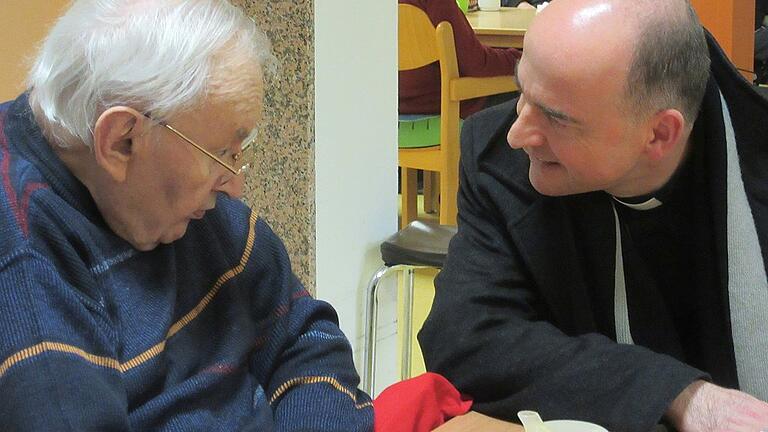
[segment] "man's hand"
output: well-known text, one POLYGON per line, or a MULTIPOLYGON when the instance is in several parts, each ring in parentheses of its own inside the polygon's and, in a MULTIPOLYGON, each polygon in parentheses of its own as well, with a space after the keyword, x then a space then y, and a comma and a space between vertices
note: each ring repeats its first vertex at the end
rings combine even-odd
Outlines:
POLYGON ((679 431, 684 432, 751 432, 768 431, 768 403, 759 400, 741 391, 723 388, 704 381, 696 381, 687 387, 671 404, 666 416, 679 431))

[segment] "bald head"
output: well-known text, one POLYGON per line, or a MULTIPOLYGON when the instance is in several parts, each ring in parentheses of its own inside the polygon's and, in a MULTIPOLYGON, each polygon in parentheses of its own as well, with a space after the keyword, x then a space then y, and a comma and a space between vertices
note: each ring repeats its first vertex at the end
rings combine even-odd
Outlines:
POLYGON ((526 43, 541 38, 548 40, 551 45, 556 45, 560 48, 577 47, 587 47, 594 49, 594 45, 589 45, 589 38, 611 36, 603 42, 613 42, 620 38, 625 39, 631 27, 626 25, 626 16, 632 6, 632 2, 611 0, 569 0, 564 2, 554 1, 536 17, 526 35, 526 43))
POLYGON ((619 17, 622 15, 620 2, 614 2, 603 0, 555 0, 535 19, 525 37, 524 60, 534 66, 538 74, 543 73, 551 76, 552 80, 566 81, 583 86, 589 86, 593 81, 617 83, 617 90, 626 79, 628 66, 631 60, 633 32, 619 17))
POLYGON ((648 114, 662 109, 673 108, 681 111, 689 125, 695 120, 709 73, 709 59, 703 30, 695 14, 686 0, 556 0, 537 16, 526 35, 524 53, 528 60, 538 62, 550 72, 582 81, 592 77, 600 80, 605 84, 615 81, 619 84, 617 99, 622 109, 631 115, 648 114))

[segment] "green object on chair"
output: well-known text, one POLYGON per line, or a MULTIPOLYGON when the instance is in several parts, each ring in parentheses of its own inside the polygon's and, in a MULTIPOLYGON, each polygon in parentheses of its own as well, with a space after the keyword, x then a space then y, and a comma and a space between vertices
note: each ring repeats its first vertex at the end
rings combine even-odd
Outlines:
POLYGON ((462 12, 466 14, 468 10, 468 8, 469 0, 457 0, 457 3, 462 12))
MULTIPOLYGON (((399 148, 422 148, 436 146, 440 145, 440 115, 400 115, 398 121, 398 144, 399 148)), ((459 120, 460 129, 463 121, 459 120)))

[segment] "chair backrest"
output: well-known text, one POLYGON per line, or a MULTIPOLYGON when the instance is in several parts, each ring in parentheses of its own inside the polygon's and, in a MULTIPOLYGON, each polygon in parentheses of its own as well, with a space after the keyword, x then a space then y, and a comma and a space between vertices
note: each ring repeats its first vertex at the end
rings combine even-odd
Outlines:
MULTIPOLYGON (((440 174, 441 214, 440 224, 456 225, 456 198, 458 186, 460 112, 460 101, 516 90, 512 76, 486 77, 460 77, 459 73, 453 29, 450 23, 446 21, 440 23, 435 27, 425 12, 416 6, 398 4, 398 46, 399 50, 398 70, 409 70, 421 67, 438 61, 440 66, 441 96, 440 119, 440 146, 438 152, 431 152, 440 159, 436 164, 432 162, 431 167, 438 166, 440 174)), ((401 153, 399 157, 402 166, 405 155, 401 153)), ((417 166, 416 162, 409 162, 413 167, 417 166)))
MULTIPOLYGON (((440 66, 441 92, 440 127, 439 151, 433 154, 439 159, 436 163, 441 176, 440 191, 442 197, 455 197, 458 183, 458 174, 459 100, 451 97, 451 85, 454 79, 459 77, 452 26, 447 22, 441 22, 436 28, 423 10, 415 6, 399 3, 398 8, 398 70, 415 69, 438 61, 440 66)), ((455 199, 445 198, 441 201, 441 222, 446 221, 450 224, 455 224, 455 199)))
POLYGON ((439 60, 435 34, 435 28, 424 11, 415 6, 406 4, 398 4, 398 62, 399 70, 409 70, 418 68, 439 60))
POLYGON ((458 71, 452 27, 449 22, 441 22, 436 28, 423 10, 415 6, 407 4, 398 4, 398 70, 412 70, 439 61, 441 68, 441 78, 449 78, 458 77, 458 71))

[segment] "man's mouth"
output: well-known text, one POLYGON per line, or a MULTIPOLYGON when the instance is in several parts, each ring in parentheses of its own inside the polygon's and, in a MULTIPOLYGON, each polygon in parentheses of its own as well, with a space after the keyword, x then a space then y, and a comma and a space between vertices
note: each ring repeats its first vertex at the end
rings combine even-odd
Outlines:
POLYGON ((532 156, 532 154, 530 157, 540 163, 549 164, 557 164, 558 162, 556 161, 544 159, 536 156, 532 156))

